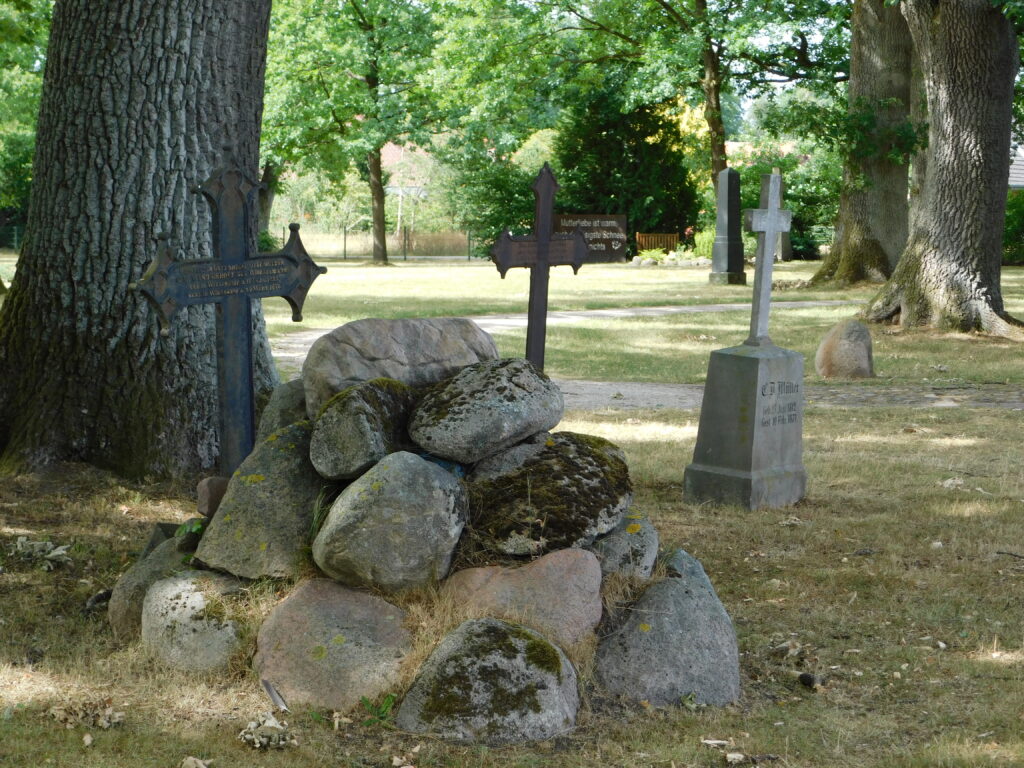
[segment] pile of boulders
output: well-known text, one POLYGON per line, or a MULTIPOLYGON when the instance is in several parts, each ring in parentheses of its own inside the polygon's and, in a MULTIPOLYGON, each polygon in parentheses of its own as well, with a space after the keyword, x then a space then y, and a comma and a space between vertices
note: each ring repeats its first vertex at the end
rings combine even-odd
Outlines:
POLYGON ((199 539, 196 524, 159 543, 121 578, 110 600, 110 622, 123 641, 139 638, 158 657, 177 667, 206 670, 224 668, 245 651, 232 597, 253 580, 271 578, 294 584, 261 623, 252 667, 289 705, 341 711, 398 689, 418 629, 398 604, 410 590, 437 589, 436 600, 451 601, 467 619, 445 637, 419 668, 397 711, 396 724, 405 730, 434 733, 454 740, 495 744, 547 738, 573 728, 579 701, 577 674, 565 651, 599 634, 594 672, 606 691, 655 705, 730 703, 740 694, 735 630, 699 563, 680 550, 664 564, 667 577, 645 588, 632 608, 602 622, 602 579, 621 572, 636 581, 650 580, 658 555, 658 534, 645 516, 631 508, 632 490, 623 451, 602 437, 551 431, 562 420, 563 398, 557 386, 524 359, 500 359, 491 338, 468 320, 362 320, 342 327, 315 343, 299 380, 280 386, 263 412, 258 445, 221 490, 200 492, 212 514, 199 539))

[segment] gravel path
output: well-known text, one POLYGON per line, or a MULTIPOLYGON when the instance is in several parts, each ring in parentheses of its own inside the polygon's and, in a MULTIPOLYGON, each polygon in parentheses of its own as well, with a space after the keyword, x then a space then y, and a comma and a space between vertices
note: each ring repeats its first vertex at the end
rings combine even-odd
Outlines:
MULTIPOLYGON (((865 383, 845 382, 833 385, 807 385, 806 391, 807 406, 856 407, 888 407, 897 406, 931 408, 954 407, 979 407, 1024 410, 1024 385, 989 384, 970 387, 889 385, 878 382, 865 383)), ((555 379, 564 393, 567 410, 634 409, 655 409, 659 408, 696 409, 700 407, 704 385, 597 381, 555 379)), ((548 324, 567 324, 595 318, 652 317, 666 315, 730 311, 749 308, 750 304, 731 303, 686 306, 652 307, 549 312, 548 324)), ((272 343, 275 360, 287 376, 297 375, 312 343, 331 329, 307 329, 277 338, 272 343)), ((489 332, 526 326, 526 314, 472 316, 476 323, 489 332)), ((835 301, 790 301, 774 303, 773 311, 810 307, 856 305, 861 302, 835 301)))

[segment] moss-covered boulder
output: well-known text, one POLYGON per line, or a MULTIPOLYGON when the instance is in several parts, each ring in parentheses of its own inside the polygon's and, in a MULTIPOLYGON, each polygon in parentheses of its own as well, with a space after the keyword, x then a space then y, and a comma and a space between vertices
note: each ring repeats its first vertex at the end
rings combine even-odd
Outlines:
POLYGON ((657 560, 659 548, 659 535, 652 523, 643 513, 631 510, 619 524, 610 532, 598 538, 587 548, 598 557, 602 574, 620 573, 642 579, 650 578, 657 560))
POLYGON ((317 471, 326 478, 338 480, 356 478, 385 456, 408 446, 408 439, 405 430, 409 413, 414 401, 414 392, 410 387, 394 379, 380 378, 344 389, 325 404, 314 425, 310 446, 310 458, 317 471))
POLYGON ((412 387, 430 385, 452 375, 464 366, 499 357, 492 337, 467 318, 415 318, 389 319, 367 318, 348 323, 321 337, 311 347, 303 364, 302 373, 309 417, 314 419, 328 399, 349 386, 381 377, 396 379, 412 387))
POLYGON ((374 587, 390 592, 434 583, 447 576, 456 546, 466 521, 468 505, 463 482, 436 464, 409 452, 397 452, 386 457, 346 488, 335 501, 313 543, 313 559, 327 575, 347 585, 374 587))
POLYGON ((304 386, 301 378, 297 378, 290 381, 283 383, 274 389, 261 415, 255 442, 258 444, 280 429, 307 418, 304 386))
POLYGON ((371 700, 397 688, 400 681, 400 663, 411 646, 409 633, 403 626, 405 612, 378 597, 352 590, 326 579, 305 581, 275 607, 260 628, 253 666, 259 677, 270 682, 292 708, 345 711, 357 705, 363 696, 371 700))
POLYGON ((531 435, 553 428, 562 418, 564 403, 562 391, 544 374, 524 359, 504 359, 484 362, 465 367, 459 373, 429 389, 415 408, 409 422, 409 434, 417 444, 432 454, 464 464, 471 464, 520 442, 531 435))
POLYGON ((302 565, 302 555, 309 543, 315 506, 326 482, 316 471, 309 459, 309 446, 312 427, 307 420, 281 429, 256 446, 232 477, 227 490, 196 551, 196 558, 210 567, 246 578, 298 576, 302 565))
POLYGON ((570 547, 584 547, 617 526, 626 514, 632 499, 632 490, 627 466, 620 448, 603 438, 569 432, 560 432, 549 435, 540 451, 529 454, 521 464, 511 467, 505 474, 469 482, 470 519, 475 541, 488 550, 506 555, 533 555, 570 547))
POLYGON ((241 581, 222 574, 188 570, 153 583, 147 593, 142 610, 141 635, 143 646, 161 662, 180 670, 206 672, 226 669, 232 657, 241 647, 238 625, 225 613, 223 599, 240 591, 241 581))
POLYGON ((701 569, 680 573, 650 586, 632 606, 617 629, 601 639, 596 656, 595 677, 608 692, 657 706, 676 705, 691 695, 697 704, 723 706, 736 700, 740 693, 738 649, 735 631, 729 616, 701 569))
POLYGON ((547 739, 570 731, 574 726, 579 703, 576 672, 562 651, 538 633, 521 626, 493 619, 478 619, 464 622, 443 640, 424 664, 399 709, 396 718, 397 727, 410 732, 435 734, 452 741, 498 745, 547 739))

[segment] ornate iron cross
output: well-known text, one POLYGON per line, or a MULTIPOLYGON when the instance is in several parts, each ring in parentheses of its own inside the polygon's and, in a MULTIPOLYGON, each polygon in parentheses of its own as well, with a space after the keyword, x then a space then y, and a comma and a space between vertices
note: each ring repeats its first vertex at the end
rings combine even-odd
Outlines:
POLYGON ((745 227, 748 231, 757 233, 758 244, 757 248, 750 333, 744 344, 752 346, 768 345, 772 343, 768 335, 769 314, 771 297, 772 277, 775 249, 781 233, 790 231, 792 212, 781 208, 782 177, 778 173, 762 175, 761 209, 748 209, 744 211, 745 227))
POLYGON ((510 268, 525 267, 531 269, 527 324, 526 358, 539 369, 543 370, 544 360, 549 274, 549 266, 570 265, 576 274, 587 258, 588 250, 585 236, 579 228, 568 234, 553 234, 553 218, 554 198, 559 187, 550 166, 546 162, 532 185, 535 196, 535 217, 532 236, 512 236, 507 230, 503 232, 491 250, 492 259, 503 279, 510 268))
POLYGON ((302 304, 314 279, 327 271, 313 262, 301 242, 298 224, 291 224, 289 240, 282 250, 272 254, 250 254, 249 235, 255 195, 260 185, 253 182, 239 168, 224 166, 217 169, 199 189, 212 208, 214 259, 178 261, 166 235, 156 256, 140 281, 129 288, 141 291, 157 310, 163 336, 168 336, 170 321, 183 306, 216 302, 220 432, 220 464, 222 474, 231 475, 252 449, 255 435, 253 377, 252 300, 272 296, 284 297, 291 305, 293 322, 302 320, 302 304))

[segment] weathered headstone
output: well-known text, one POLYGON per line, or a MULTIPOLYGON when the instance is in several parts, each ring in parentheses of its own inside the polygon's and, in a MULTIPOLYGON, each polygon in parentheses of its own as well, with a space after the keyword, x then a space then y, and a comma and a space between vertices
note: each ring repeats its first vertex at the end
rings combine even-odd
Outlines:
POLYGON ((526 267, 531 270, 526 349, 526 358, 539 370, 543 371, 549 274, 549 266, 571 265, 575 274, 586 260, 588 254, 587 243, 583 232, 578 229, 571 234, 553 234, 553 215, 554 197, 559 187, 549 166, 546 162, 533 183, 535 198, 535 217, 532 235, 517 237, 504 230, 491 250, 492 258, 502 278, 512 267, 526 267))
MULTIPOLYGON (((791 262, 793 257, 790 230, 779 232, 776 241, 774 260, 784 262, 791 262)), ((784 178, 780 188, 780 197, 779 204, 781 208, 785 204, 786 184, 784 178)), ((768 203, 766 195, 766 190, 762 188, 760 204, 762 208, 766 207, 768 203)), ((775 175, 782 173, 778 167, 774 167, 772 171, 775 175)))
POLYGON ((746 276, 744 269, 744 252, 741 231, 740 208, 740 175, 736 170, 727 168, 720 172, 718 181, 716 235, 712 251, 712 270, 709 276, 709 281, 714 284, 727 284, 746 285, 746 276))
POLYGON ((781 177, 775 173, 761 177, 767 208, 745 211, 746 229, 758 233, 759 252, 765 256, 757 259, 750 333, 743 345, 711 352, 693 461, 684 472, 684 494, 690 502, 716 501, 754 508, 786 506, 802 499, 806 489, 806 473, 802 463, 803 359, 801 354, 775 346, 768 335, 772 267, 777 234, 789 228, 791 213, 780 209, 781 177))
POLYGON ((220 419, 221 475, 230 476, 252 450, 255 433, 252 332, 252 300, 274 296, 284 297, 293 309, 293 321, 300 321, 303 301, 314 279, 327 270, 314 263, 303 246, 298 234, 299 224, 292 224, 290 238, 282 250, 273 254, 250 254, 250 232, 258 184, 252 181, 237 167, 221 166, 199 187, 212 209, 214 259, 177 261, 174 250, 166 239, 142 279, 129 287, 141 291, 157 310, 165 337, 171 320, 181 307, 197 304, 216 303, 220 419))

